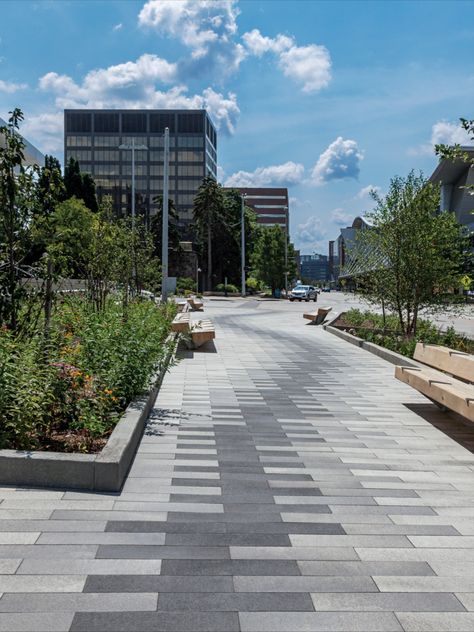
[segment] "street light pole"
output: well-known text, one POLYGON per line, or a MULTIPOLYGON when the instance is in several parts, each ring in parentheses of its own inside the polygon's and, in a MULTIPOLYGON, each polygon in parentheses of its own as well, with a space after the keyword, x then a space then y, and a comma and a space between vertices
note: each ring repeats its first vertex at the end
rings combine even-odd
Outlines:
POLYGON ((196 270, 196 294, 200 293, 199 292, 199 273, 202 271, 200 267, 197 265, 196 270))
POLYGON ((131 205, 132 231, 135 227, 135 218, 136 214, 135 207, 135 150, 146 150, 149 148, 143 144, 135 145, 135 138, 133 137, 130 144, 126 143, 119 145, 119 150, 131 150, 132 154, 132 161, 131 184, 131 196, 132 194, 131 205))
POLYGON ((169 167, 169 129, 167 126, 164 131, 164 154, 163 177, 163 201, 162 224, 162 302, 166 304, 168 291, 167 285, 168 279, 168 232, 169 222, 168 218, 169 208, 169 179, 168 175, 169 167))
POLYGON ((284 207, 285 211, 285 297, 288 298, 288 207, 284 207))
POLYGON ((245 205, 244 202, 246 195, 241 193, 241 293, 242 297, 246 297, 245 276, 245 224, 244 209, 245 205))

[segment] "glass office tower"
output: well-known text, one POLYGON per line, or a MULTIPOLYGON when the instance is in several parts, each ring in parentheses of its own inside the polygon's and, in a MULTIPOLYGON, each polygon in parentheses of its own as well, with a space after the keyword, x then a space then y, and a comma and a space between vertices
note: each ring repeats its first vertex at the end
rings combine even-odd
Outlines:
POLYGON ((64 127, 65 163, 72 157, 78 160, 82 171, 92 175, 96 183, 99 198, 109 194, 112 198, 114 210, 120 217, 130 214, 132 161, 131 150, 120 150, 119 145, 130 145, 134 137, 136 145, 145 145, 147 150, 135 150, 135 169, 136 213, 141 214, 148 220, 157 211, 156 196, 162 195, 163 185, 163 131, 168 126, 170 133, 170 153, 169 184, 170 198, 174 201, 185 237, 190 237, 188 228, 192 218, 193 199, 199 186, 206 175, 217 177, 217 134, 211 119, 205 110, 103 110, 69 109, 64 111, 64 127))

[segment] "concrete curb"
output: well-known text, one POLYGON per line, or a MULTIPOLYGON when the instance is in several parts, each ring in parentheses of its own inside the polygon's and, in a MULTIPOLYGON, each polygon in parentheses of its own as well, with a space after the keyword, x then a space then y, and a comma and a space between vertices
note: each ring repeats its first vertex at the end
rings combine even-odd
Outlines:
POLYGON ((150 412, 156 400, 158 392, 170 362, 176 352, 177 334, 168 335, 165 343, 169 348, 163 359, 150 389, 147 393, 130 403, 109 438, 102 451, 98 454, 63 453, 32 451, 0 450, 0 485, 8 485, 81 489, 106 492, 119 492, 132 462, 150 412))
POLYGON ((395 365, 408 366, 423 368, 424 365, 421 364, 416 361, 398 353, 384 348, 375 344, 364 340, 345 331, 336 328, 328 324, 323 326, 324 330, 344 340, 389 362, 395 365))

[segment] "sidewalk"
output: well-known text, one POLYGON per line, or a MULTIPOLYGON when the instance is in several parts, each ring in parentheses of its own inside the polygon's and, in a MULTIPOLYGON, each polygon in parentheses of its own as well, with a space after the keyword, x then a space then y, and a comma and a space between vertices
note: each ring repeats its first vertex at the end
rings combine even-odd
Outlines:
MULTIPOLYGON (((474 630, 474 456, 427 421, 444 423, 447 417, 416 392, 393 378, 393 366, 315 327, 305 325, 300 313, 262 302, 206 302, 205 315, 217 324, 216 348, 188 353, 167 375, 122 494, 0 489, 0 631, 100 631, 337 632, 474 630)), ((474 432, 457 424, 465 440, 474 446, 474 432)))

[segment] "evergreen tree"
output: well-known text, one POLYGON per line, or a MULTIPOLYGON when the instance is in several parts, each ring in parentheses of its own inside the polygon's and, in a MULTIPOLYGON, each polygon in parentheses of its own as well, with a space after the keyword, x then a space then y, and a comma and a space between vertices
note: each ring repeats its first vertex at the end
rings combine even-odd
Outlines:
MULTIPOLYGON (((161 195, 155 197, 153 200, 158 206, 156 214, 151 218, 150 227, 150 231, 152 235, 154 248, 154 254, 161 259, 162 253, 162 235, 163 213, 163 198, 161 195)), ((168 227, 168 242, 170 250, 178 250, 181 238, 178 223, 178 215, 173 200, 169 197, 168 210, 168 216, 169 220, 168 227)))
POLYGON ((73 197, 84 201, 85 205, 93 212, 97 212, 98 208, 95 183, 91 175, 81 173, 78 161, 71 157, 65 169, 64 178, 64 183, 66 191, 66 199, 73 197))

